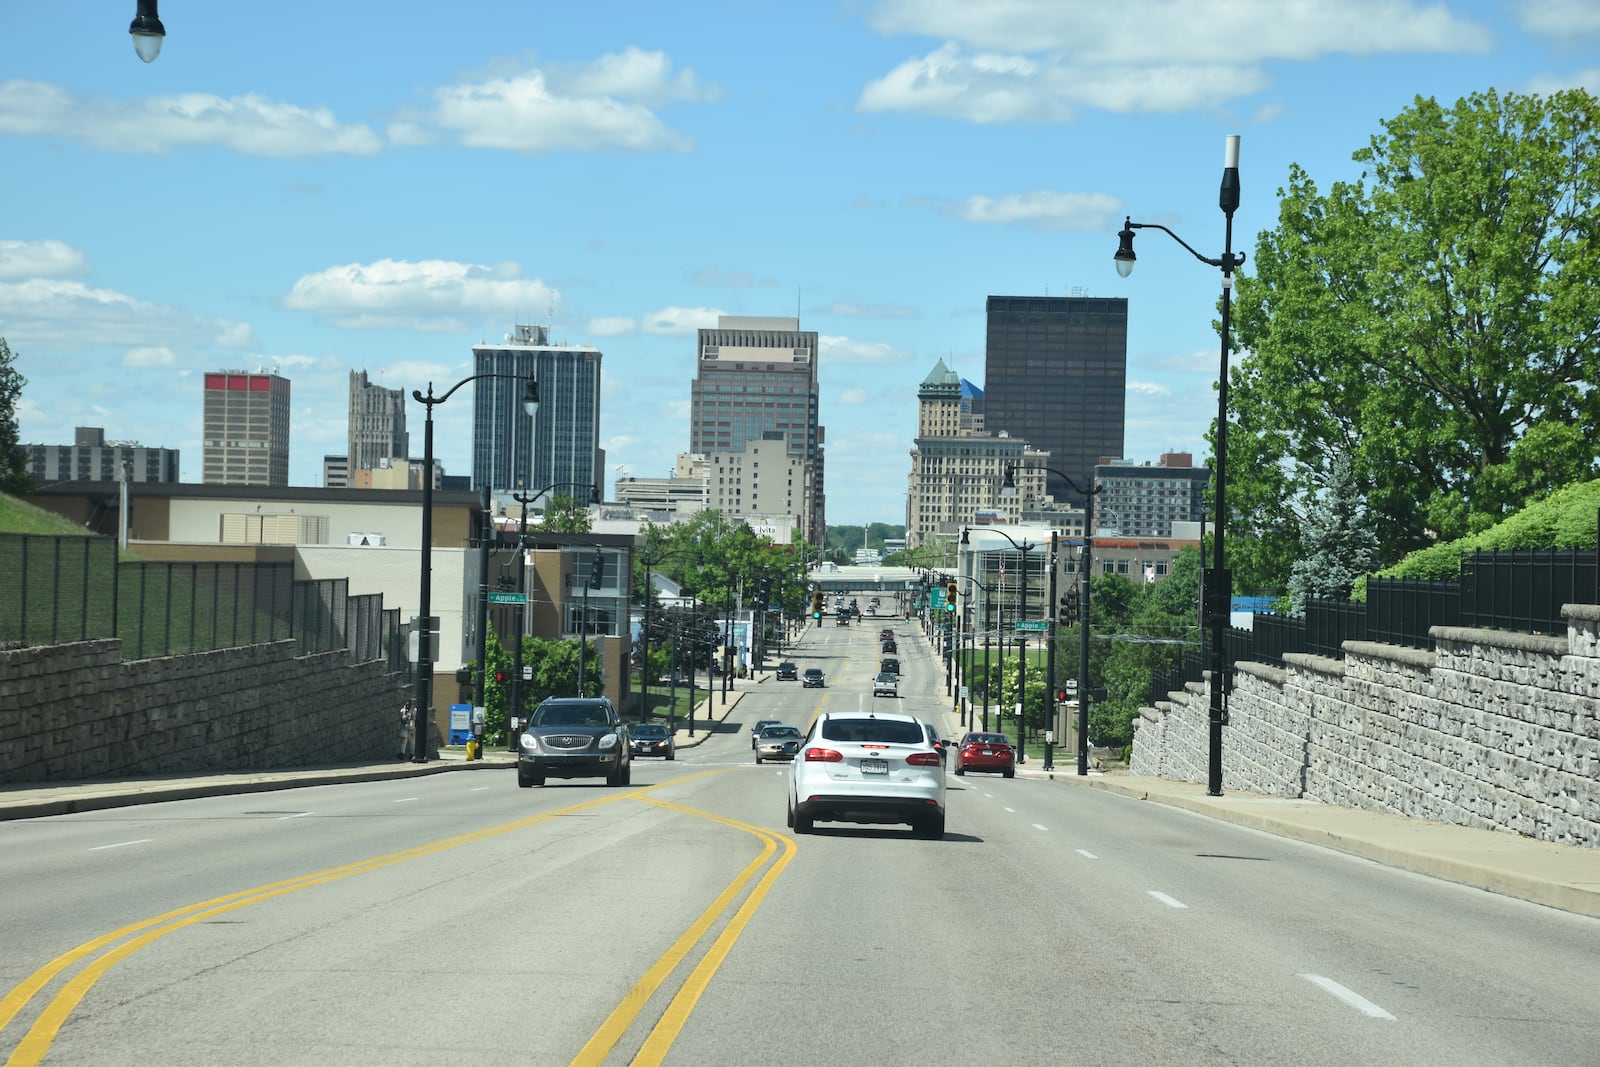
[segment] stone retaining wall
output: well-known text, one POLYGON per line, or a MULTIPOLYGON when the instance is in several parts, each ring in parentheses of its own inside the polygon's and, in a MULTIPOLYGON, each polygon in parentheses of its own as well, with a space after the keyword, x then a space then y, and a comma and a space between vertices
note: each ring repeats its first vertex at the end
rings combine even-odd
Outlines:
POLYGON ((111 640, 0 650, 0 783, 41 782, 197 772, 234 771, 394 759, 397 748, 399 706, 409 693, 381 661, 353 664, 344 650, 298 657, 294 640, 145 660, 123 661, 120 641, 111 640))
MULTIPOLYGON (((1567 605, 1568 635, 1562 638, 1448 627, 1433 628, 1436 650, 1426 651, 1366 642, 1346 642, 1344 660, 1290 654, 1283 669, 1240 662, 1223 733, 1223 789, 1304 798, 1468 826, 1497 829, 1559 843, 1600 848, 1600 606, 1567 605)), ((1197 783, 1208 780, 1209 677, 1140 712, 1130 771, 1197 783)))

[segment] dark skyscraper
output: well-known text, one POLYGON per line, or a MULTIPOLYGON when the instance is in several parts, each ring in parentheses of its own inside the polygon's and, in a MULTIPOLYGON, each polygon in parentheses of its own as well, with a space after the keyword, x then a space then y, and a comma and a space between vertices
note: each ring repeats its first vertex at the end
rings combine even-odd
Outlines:
MULTIPOLYGON (((1122 457, 1124 445, 1126 372, 1127 302, 1126 298, 990 296, 987 301, 986 372, 984 386, 984 425, 989 432, 1005 432, 1051 454, 1048 465, 1071 475, 1085 489, 1101 457, 1122 457)), ((1079 501, 1082 497, 1053 474, 1047 477, 1047 491, 1058 501, 1079 501)))

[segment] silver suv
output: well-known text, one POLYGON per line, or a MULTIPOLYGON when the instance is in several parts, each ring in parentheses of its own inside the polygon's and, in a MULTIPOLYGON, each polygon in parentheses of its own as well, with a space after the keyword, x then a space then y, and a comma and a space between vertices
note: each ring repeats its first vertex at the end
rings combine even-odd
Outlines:
POLYGON ((873 697, 881 696, 898 697, 897 682, 897 675, 886 671, 876 674, 873 685, 873 697))

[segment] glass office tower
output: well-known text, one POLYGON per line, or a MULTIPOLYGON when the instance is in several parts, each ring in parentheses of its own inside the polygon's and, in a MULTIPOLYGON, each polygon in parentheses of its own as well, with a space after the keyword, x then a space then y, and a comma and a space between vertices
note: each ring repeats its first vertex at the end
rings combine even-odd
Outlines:
MULTIPOLYGON (((508 377, 486 378, 474 382, 472 487, 501 492, 536 492, 559 483, 592 486, 603 493, 604 456, 599 446, 601 352, 593 347, 550 344, 548 327, 520 325, 502 343, 473 345, 474 373, 538 379, 540 404, 532 418, 524 412, 522 382, 508 377)), ((585 490, 568 484, 557 491, 586 500, 585 490)))

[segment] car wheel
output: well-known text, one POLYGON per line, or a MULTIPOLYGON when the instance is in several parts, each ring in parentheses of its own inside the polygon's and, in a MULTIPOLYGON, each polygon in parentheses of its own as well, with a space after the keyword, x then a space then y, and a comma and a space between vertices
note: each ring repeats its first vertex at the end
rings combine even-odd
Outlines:
POLYGON ((545 776, 536 774, 530 777, 530 784, 533 786, 537 786, 541 787, 545 785, 545 776))
POLYGON ((620 768, 615 767, 608 769, 605 773, 605 783, 609 786, 617 786, 621 784, 621 777, 620 768))
POLYGON ((792 801, 786 803, 786 827, 793 828, 794 824, 794 811, 792 801))
POLYGON ((621 774, 621 781, 623 785, 631 785, 631 759, 623 767, 621 774))
POLYGON ((958 764, 954 772, 958 776, 964 776, 966 773, 966 768, 962 765, 958 764))
POLYGON ((675 747, 669 747, 665 757, 666 760, 671 761, 675 761, 675 747))
POLYGON ((1015 773, 1013 768, 1006 768, 1003 772, 1003 776, 1008 779, 1013 778, 1015 773))
POLYGON ((945 818, 943 813, 923 818, 914 828, 914 832, 921 838, 933 840, 939 840, 943 838, 945 831, 945 818))
POLYGON ((812 834, 814 822, 811 816, 795 811, 792 820, 792 828, 796 834, 812 834))
POLYGON ((763 759, 758 754, 755 758, 755 763, 760 766, 763 762, 763 759))
POLYGON ((535 783, 533 777, 525 772, 518 770, 517 783, 520 788, 531 788, 535 783))

